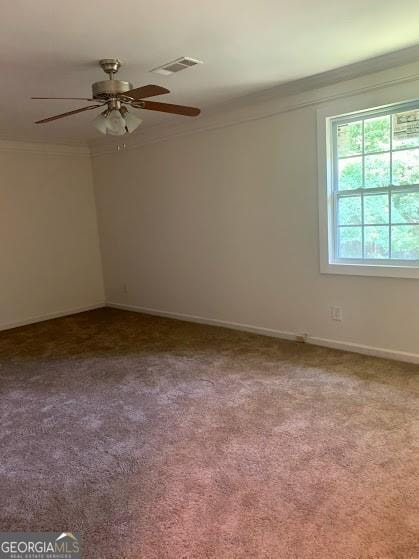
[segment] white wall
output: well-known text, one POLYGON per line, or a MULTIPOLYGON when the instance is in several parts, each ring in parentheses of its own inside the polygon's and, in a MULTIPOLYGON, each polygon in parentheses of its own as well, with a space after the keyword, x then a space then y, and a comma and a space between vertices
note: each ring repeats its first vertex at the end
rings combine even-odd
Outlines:
POLYGON ((0 286, 0 329, 62 314, 102 304, 104 300, 103 284, 90 160, 88 149, 7 142, 0 142, 0 255, 1 263, 0 286))
POLYGON ((319 273, 316 113, 318 107, 330 103, 345 106, 349 97, 358 97, 371 106, 419 97, 419 83, 408 76, 418 72, 417 66, 408 69, 392 70, 284 100, 273 101, 237 116, 237 120, 249 120, 233 124, 231 117, 200 121, 200 126, 208 129, 169 138, 117 153, 95 154, 93 164, 107 297, 108 302, 172 313, 192 315, 208 319, 238 323, 281 332, 306 333, 316 342, 344 347, 367 346, 398 353, 401 358, 419 360, 419 280, 323 275, 319 273), (330 320, 330 305, 340 305, 343 310, 343 322, 330 320))

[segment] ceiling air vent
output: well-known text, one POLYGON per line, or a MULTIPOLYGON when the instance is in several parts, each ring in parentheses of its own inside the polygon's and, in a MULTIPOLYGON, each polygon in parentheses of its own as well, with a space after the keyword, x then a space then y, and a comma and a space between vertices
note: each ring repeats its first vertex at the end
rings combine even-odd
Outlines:
POLYGON ((155 68, 151 70, 151 72, 163 75, 170 75, 198 64, 202 64, 203 62, 197 59, 194 59, 190 57, 182 57, 161 66, 155 68))

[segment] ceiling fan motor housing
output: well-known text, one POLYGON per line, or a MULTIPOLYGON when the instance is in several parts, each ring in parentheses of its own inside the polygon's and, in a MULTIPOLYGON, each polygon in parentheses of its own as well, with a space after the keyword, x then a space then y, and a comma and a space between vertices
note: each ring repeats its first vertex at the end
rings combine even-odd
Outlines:
POLYGON ((106 80, 97 82, 92 85, 92 93, 94 99, 102 99, 107 100, 116 96, 130 91, 133 87, 131 83, 126 81, 117 80, 111 79, 113 80, 106 80))
POLYGON ((114 74, 117 73, 121 66, 121 62, 118 58, 101 59, 99 63, 104 72, 108 74, 110 78, 109 80, 100 81, 93 84, 92 87, 93 98, 97 99, 108 100, 114 98, 118 95, 120 95, 134 88, 130 82, 114 79, 114 74))

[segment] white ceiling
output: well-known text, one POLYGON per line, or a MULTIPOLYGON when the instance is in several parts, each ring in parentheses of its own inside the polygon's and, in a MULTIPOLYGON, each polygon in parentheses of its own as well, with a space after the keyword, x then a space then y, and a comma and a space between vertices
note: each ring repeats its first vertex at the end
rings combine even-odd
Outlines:
MULTIPOLYGON (((30 96, 91 96, 90 84, 104 77, 96 62, 101 58, 118 57, 125 63, 118 77, 131 81, 135 86, 153 83, 167 86, 172 93, 154 100, 199 106, 205 112, 243 96, 413 45, 419 42, 419 3, 415 0, 384 1, 380 0, 354 0, 347 2, 332 0, 187 0, 127 0, 120 2, 105 0, 3 0, 0 27, 1 89, 0 138, 49 142, 82 143, 97 139, 99 135, 90 124, 94 116, 93 111, 42 125, 33 125, 34 120, 83 106, 85 102, 69 101, 31 101, 30 96), (200 58, 206 63, 167 77, 149 73, 150 69, 181 56, 200 58)), ((144 126, 181 121, 186 118, 143 111, 144 126)))

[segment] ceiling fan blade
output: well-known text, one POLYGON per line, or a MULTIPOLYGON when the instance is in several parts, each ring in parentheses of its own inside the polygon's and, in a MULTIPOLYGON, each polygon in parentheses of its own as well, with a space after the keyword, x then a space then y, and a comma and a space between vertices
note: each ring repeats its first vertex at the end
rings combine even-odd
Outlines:
POLYGON ((197 116, 201 113, 200 109, 193 107, 179 105, 163 103, 148 101, 142 101, 140 108, 168 113, 176 114, 186 116, 197 116))
POLYGON ((78 98, 58 97, 31 97, 31 99, 42 100, 78 100, 89 101, 93 101, 96 99, 90 98, 78 98))
POLYGON ((91 110, 103 106, 98 104, 97 105, 93 105, 78 109, 64 113, 50 117, 34 122, 36 123, 34 124, 45 123, 65 117, 89 110, 91 110))
POLYGON ((170 93, 169 89, 156 85, 148 85, 146 86, 139 87, 123 93, 122 95, 130 97, 135 100, 138 100, 154 96, 170 93))

